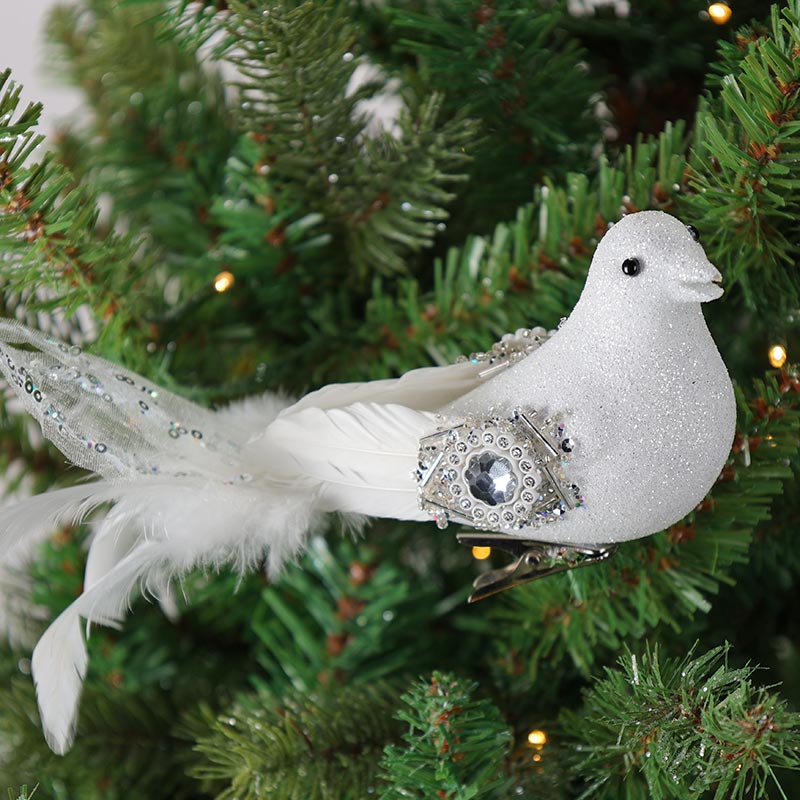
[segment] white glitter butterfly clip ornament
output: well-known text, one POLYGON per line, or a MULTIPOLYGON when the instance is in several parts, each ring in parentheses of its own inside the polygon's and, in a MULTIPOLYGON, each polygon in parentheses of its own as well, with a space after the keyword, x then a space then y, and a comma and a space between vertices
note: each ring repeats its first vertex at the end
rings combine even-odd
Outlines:
POLYGON ((714 483, 730 451, 735 425, 735 404, 730 378, 705 323, 700 304, 721 297, 720 274, 708 261, 693 229, 663 212, 645 211, 622 218, 598 244, 580 301, 558 331, 526 330, 507 336, 490 350, 450 366, 416 369, 395 380, 326 386, 294 403, 270 395, 213 412, 188 402, 115 365, 9 321, 0 321, 0 368, 46 434, 73 463, 97 473, 99 480, 34 497, 0 511, 0 547, 4 553, 49 535, 55 525, 80 518, 99 504, 113 502, 90 543, 83 592, 49 627, 33 651, 32 668, 47 741, 56 752, 65 753, 72 741, 87 656, 81 622, 120 625, 132 590, 140 583, 158 598, 173 577, 196 567, 234 562, 242 570, 266 562, 270 576, 301 549, 308 528, 326 511, 459 524, 478 530, 458 537, 467 544, 488 544, 514 554, 515 562, 477 578, 472 600, 555 571, 601 560, 621 541, 650 535, 677 521, 697 505, 714 483))

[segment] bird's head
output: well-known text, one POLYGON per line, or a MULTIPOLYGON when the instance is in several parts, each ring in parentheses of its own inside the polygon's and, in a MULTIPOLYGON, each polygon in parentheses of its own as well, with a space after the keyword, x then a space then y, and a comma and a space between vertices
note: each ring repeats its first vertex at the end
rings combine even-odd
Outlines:
POLYGON ((722 275, 707 259, 696 230, 662 211, 643 211, 625 216, 607 232, 597 247, 586 283, 586 290, 593 294, 598 291, 604 298, 617 297, 621 303, 655 302, 700 303, 718 299, 723 293, 721 286, 722 275))

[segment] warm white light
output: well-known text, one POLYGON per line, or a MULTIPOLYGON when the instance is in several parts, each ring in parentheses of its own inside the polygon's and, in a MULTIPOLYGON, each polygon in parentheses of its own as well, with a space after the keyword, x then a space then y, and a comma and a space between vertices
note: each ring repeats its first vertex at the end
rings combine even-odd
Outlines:
POLYGON ((485 560, 490 556, 491 552, 491 548, 489 547, 474 546, 472 549, 472 553, 473 557, 477 560, 485 560))
POLYGON ((779 344, 776 344, 769 348, 768 356, 770 365, 775 368, 781 368, 785 363, 787 359, 787 353, 786 348, 779 344))
POLYGON ((234 283, 234 275, 228 271, 221 272, 215 277, 213 285, 215 290, 220 293, 227 291, 234 283))
POLYGON ((542 730, 536 729, 529 732, 528 737, 528 742, 535 747, 540 748, 546 744, 547 740, 547 734, 542 730))
POLYGON ((711 19, 715 24, 720 25, 727 23, 731 16, 732 12, 730 7, 726 3, 718 2, 708 5, 708 13, 711 19))

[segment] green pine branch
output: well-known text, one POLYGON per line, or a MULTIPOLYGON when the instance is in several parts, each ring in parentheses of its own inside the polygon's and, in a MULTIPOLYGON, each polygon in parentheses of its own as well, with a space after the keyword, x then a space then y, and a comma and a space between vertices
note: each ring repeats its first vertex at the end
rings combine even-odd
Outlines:
POLYGON ((112 200, 111 217, 131 229, 147 231, 152 253, 173 269, 184 268, 183 292, 197 291, 198 285, 210 284, 215 274, 208 262, 218 232, 209 210, 221 187, 225 165, 238 136, 225 93, 225 88, 217 70, 199 65, 197 55, 180 49, 174 42, 157 41, 151 19, 162 6, 152 1, 135 8, 120 6, 98 12, 98 3, 87 2, 87 7, 60 7, 49 20, 48 34, 69 80, 81 89, 93 113, 71 131, 69 141, 61 146, 62 156, 79 179, 87 181, 112 200))
POLYGON ((709 231, 710 245, 723 272, 739 284, 750 307, 771 311, 795 308, 800 298, 800 284, 795 267, 800 254, 794 224, 800 209, 800 173, 796 164, 800 147, 800 64, 796 58, 800 42, 800 2, 791 0, 783 6, 773 5, 769 29, 751 25, 738 32, 735 43, 723 43, 709 99, 698 114, 696 136, 690 165, 692 186, 698 195, 687 198, 687 207, 693 210, 700 227, 709 231))
POLYGON ((184 767, 191 761, 190 745, 175 733, 179 711, 164 693, 152 687, 135 692, 124 692, 110 680, 104 686, 98 683, 84 693, 81 708, 81 731, 72 750, 64 757, 52 754, 44 741, 27 660, 20 661, 20 671, 16 667, 18 657, 2 668, 3 681, 0 690, 0 731, 4 743, 0 767, 0 780, 7 785, 39 782, 40 796, 55 799, 96 797, 100 791, 106 800, 144 800, 155 797, 169 797, 181 800, 198 797, 196 784, 185 775, 184 767))
POLYGON ((23 785, 17 790, 8 788, 8 796, 9 800, 13 800, 16 795, 16 800, 32 800, 40 785, 36 784, 30 792, 27 785, 23 785))
POLYGON ((357 40, 344 15, 333 3, 275 3, 266 16, 242 3, 233 3, 226 26, 234 31, 240 53, 229 57, 244 78, 238 85, 242 93, 243 125, 247 130, 264 133, 266 159, 274 180, 291 186, 305 207, 322 213, 351 264, 365 275, 372 271, 406 271, 404 257, 432 241, 436 223, 447 216, 441 205, 451 198, 443 187, 459 175, 449 173, 451 164, 457 170, 469 132, 465 126, 436 126, 436 103, 433 99, 421 108, 416 121, 408 115, 400 122, 404 136, 396 138, 384 133, 369 137, 366 117, 359 109, 360 102, 375 96, 384 84, 372 81, 356 89, 352 84, 360 60, 352 50, 357 40), (394 181, 402 175, 400 186, 394 181))
POLYGON ((395 134, 370 132, 360 104, 384 88, 386 77, 352 90, 353 73, 364 60, 355 50, 357 36, 336 4, 274 4, 267 18, 241 2, 214 14, 175 6, 156 16, 163 6, 147 2, 101 15, 87 26, 80 12, 63 12, 50 27, 70 61, 72 79, 86 87, 99 120, 89 144, 71 139, 64 150, 71 164, 93 181, 101 180, 120 215, 147 233, 145 253, 181 274, 168 284, 162 270, 163 293, 143 310, 152 345, 175 341, 176 355, 165 354, 172 371, 185 380, 219 384, 220 362, 232 384, 217 391, 217 397, 258 388, 303 390, 313 381, 291 354, 294 349, 335 351, 336 328, 352 329, 361 317, 374 272, 407 272, 417 270, 416 256, 446 230, 446 209, 468 156, 475 126, 463 119, 440 120, 439 97, 404 103, 395 134), (181 57, 166 28, 172 22, 180 47, 193 47, 213 29, 223 42, 213 53, 241 76, 235 88, 242 98, 236 123, 239 137, 228 153, 219 138, 205 144, 206 130, 226 126, 226 114, 218 110, 217 84, 196 65, 196 51, 181 57), (207 369, 186 361, 213 336, 220 357, 207 369), (232 271, 237 282, 224 298, 216 299, 210 283, 217 271, 232 271), (115 79, 107 92, 95 90, 96 75, 112 71, 115 79), (178 64, 184 81, 152 66, 164 60, 178 64), (161 20, 165 41, 157 42, 154 27, 141 21, 149 15, 161 20), (135 46, 117 41, 136 19, 135 46), (117 51, 128 54, 133 47, 140 59, 116 64, 117 51), (271 364, 260 387, 250 375, 271 364), (127 164, 122 180, 109 165, 122 162, 127 164), (299 323, 291 311, 299 307, 307 317, 299 323))
POLYGON ((511 734, 498 709, 487 700, 475 698, 476 684, 459 679, 453 675, 434 672, 430 679, 420 681, 402 698, 405 705, 396 714, 397 719, 409 726, 403 737, 406 744, 387 747, 381 764, 385 783, 378 792, 382 800, 400 800, 404 798, 441 798, 445 800, 467 800, 497 797, 509 784, 504 768, 512 743, 511 734))
POLYGON ((566 711, 561 721, 576 749, 576 770, 585 782, 580 798, 647 800, 689 800, 706 796, 715 800, 780 797, 786 799, 774 770, 800 768, 800 715, 789 710, 776 693, 753 684, 754 667, 734 668, 728 664, 729 645, 722 646, 697 656, 693 650, 682 659, 662 659, 657 648, 637 654, 626 649, 615 668, 606 668, 604 677, 586 692, 581 712, 566 711))
POLYGON ((412 664, 414 669, 430 665, 430 654, 444 635, 437 627, 437 621, 449 604, 437 592, 438 587, 408 567, 384 555, 372 544, 352 542, 349 538, 337 538, 328 543, 320 536, 309 541, 307 554, 296 569, 288 569, 277 584, 263 588, 258 604, 252 609, 251 627, 258 641, 254 653, 264 673, 255 678, 256 685, 276 691, 291 687, 312 691, 322 683, 355 684, 408 675, 412 664), (427 620, 423 628, 418 622, 423 616, 427 620))
POLYGON ((348 687, 320 685, 314 690, 289 691, 277 696, 265 690, 241 696, 233 706, 217 717, 206 710, 188 728, 198 734, 197 752, 202 758, 189 771, 206 791, 212 791, 220 800, 360 800, 373 792, 378 777, 377 770, 378 759, 385 744, 398 738, 400 726, 391 715, 399 700, 397 691, 390 684, 378 683, 348 687))
POLYGON ((41 105, 30 105, 25 109, 19 109, 20 87, 10 79, 10 69, 0 73, 0 250, 3 254, 2 287, 6 295, 25 295, 27 309, 51 311, 57 308, 68 316, 86 302, 101 315, 113 308, 125 320, 124 300, 113 304, 112 297, 124 297, 138 277, 138 268, 132 262, 136 244, 131 237, 106 236, 102 241, 93 237, 97 219, 94 193, 73 185, 72 176, 47 153, 39 164, 30 164, 30 158, 41 146, 44 138, 35 131, 41 111, 41 105), (47 293, 37 293, 36 289, 45 289, 47 293))
POLYGON ((170 37, 159 37, 156 24, 164 5, 150 1, 100 9, 88 1, 83 6, 60 9, 50 19, 49 36, 67 65, 67 77, 82 90, 93 112, 87 121, 59 140, 60 155, 81 180, 89 182, 110 199, 113 224, 141 232, 141 250, 156 267, 149 276, 156 290, 137 311, 150 349, 162 354, 171 372, 184 383, 210 385, 207 395, 220 399, 260 389, 253 375, 286 341, 299 338, 292 311, 316 277, 306 262, 308 254, 330 242, 330 236, 320 229, 321 215, 306 211, 272 179, 261 133, 243 133, 230 107, 230 93, 214 66, 202 63, 198 53, 182 47, 170 37), (201 366, 191 358, 214 337, 217 358, 201 366), (222 297, 214 290, 214 278, 223 271, 233 274, 233 287, 222 297), (219 386, 221 366, 229 385, 219 386))
POLYGON ((371 79, 359 86, 354 83, 357 68, 366 61, 355 51, 359 38, 336 3, 272 3, 267 13, 235 0, 220 14, 195 13, 179 3, 168 18, 192 48, 208 36, 210 27, 216 24, 224 42, 215 51, 215 58, 227 60, 238 70, 242 129, 258 136, 263 145, 263 160, 277 189, 289 188, 297 204, 323 217, 333 242, 325 257, 339 266, 334 278, 353 277, 346 267, 355 267, 363 281, 370 273, 406 273, 415 253, 431 245, 453 196, 451 187, 463 179, 465 152, 474 138, 474 125, 461 117, 448 121, 439 121, 439 99, 433 96, 402 112, 395 133, 368 130, 369 120, 361 105, 385 89, 386 77, 371 79), (193 37, 190 33, 193 24, 199 25, 193 37))
MULTIPOLYGON (((160 10, 155 16, 160 38, 166 40, 176 40, 186 52, 199 52, 210 46, 213 52, 219 55, 224 53, 235 44, 231 34, 222 35, 229 15, 228 3, 215 0, 177 0, 160 10)), ((149 4, 154 0, 128 0, 127 6, 149 4)))
POLYGON ((600 129, 592 114, 591 97, 600 90, 600 82, 580 66, 587 55, 565 29, 566 11, 562 4, 504 2, 477 4, 468 0, 426 3, 423 10, 414 4, 390 3, 388 10, 400 55, 415 57, 416 76, 429 90, 444 93, 444 110, 451 115, 464 110, 480 121, 482 137, 471 149, 470 191, 459 206, 457 224, 459 231, 484 231, 497 221, 511 217, 517 207, 530 199, 532 187, 544 179, 559 180, 587 158, 600 129))

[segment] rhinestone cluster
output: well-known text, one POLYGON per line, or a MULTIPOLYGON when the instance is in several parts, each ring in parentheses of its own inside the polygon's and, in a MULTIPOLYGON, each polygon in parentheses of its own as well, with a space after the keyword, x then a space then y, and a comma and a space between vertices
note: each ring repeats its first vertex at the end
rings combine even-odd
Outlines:
POLYGON ((539 419, 536 412, 516 410, 509 418, 467 419, 445 426, 420 441, 419 463, 414 475, 418 485, 420 507, 429 513, 442 529, 451 521, 486 530, 516 530, 554 522, 582 503, 580 491, 566 476, 564 469, 574 450, 573 442, 565 436, 565 426, 553 418, 539 419))
POLYGON ((511 366, 527 356, 547 340, 552 333, 547 331, 542 326, 530 329, 522 328, 513 333, 507 333, 487 351, 473 353, 468 356, 461 356, 456 363, 469 361, 473 363, 486 363, 486 371, 481 375, 487 377, 499 369, 511 366))

